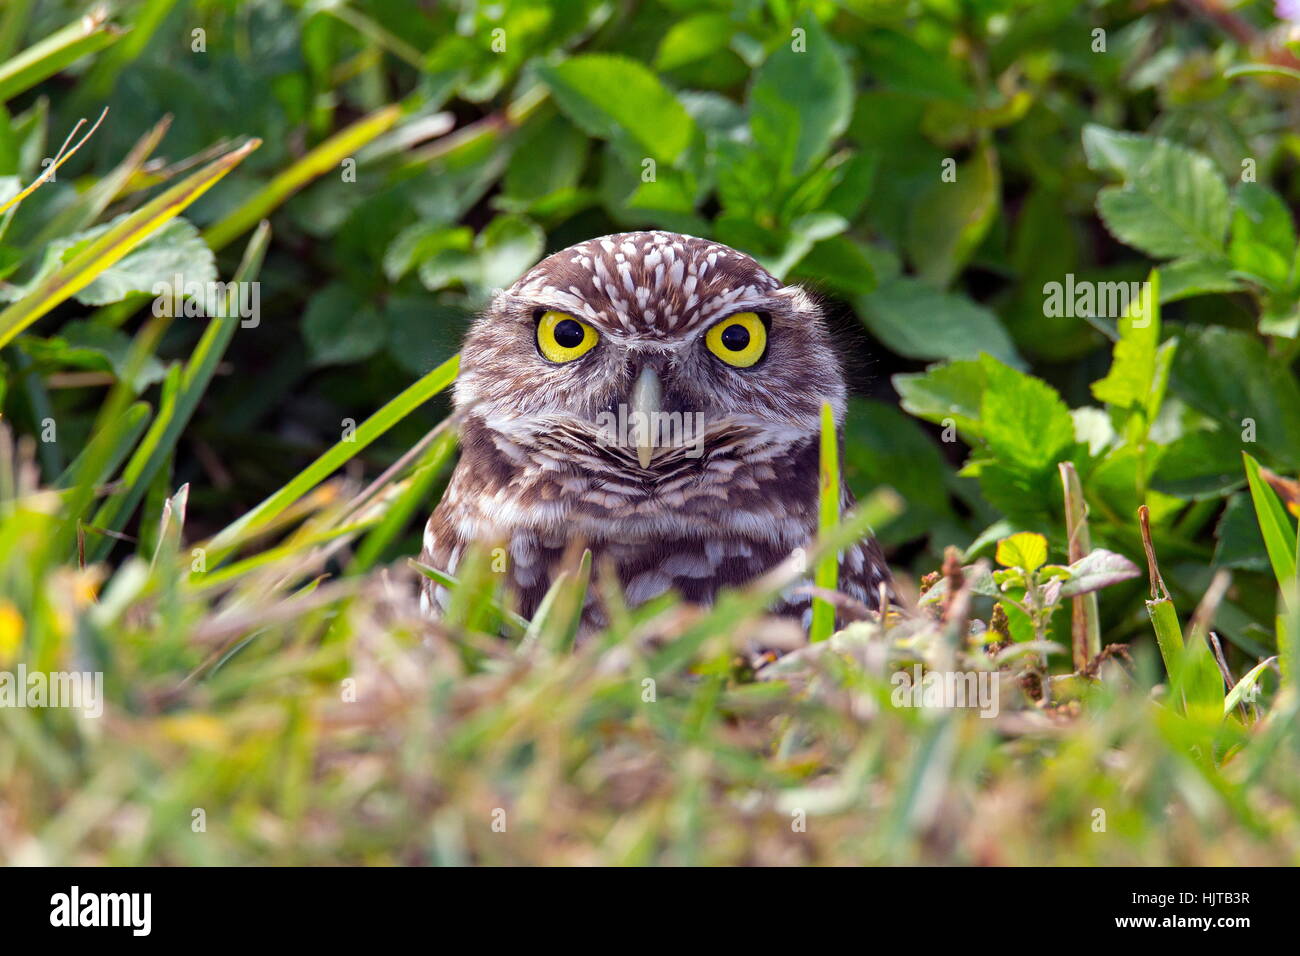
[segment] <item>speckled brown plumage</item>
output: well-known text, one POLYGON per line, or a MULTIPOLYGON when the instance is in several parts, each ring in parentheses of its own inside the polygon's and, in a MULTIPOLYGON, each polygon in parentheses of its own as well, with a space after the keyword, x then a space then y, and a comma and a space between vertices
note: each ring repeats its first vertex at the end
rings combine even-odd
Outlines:
MULTIPOLYGON (((463 414, 462 453, 448 490, 427 524, 422 561, 453 574, 471 542, 506 547, 508 583, 525 617, 534 612, 567 548, 577 541, 591 548, 597 563, 613 564, 632 605, 673 589, 689 601, 708 603, 719 588, 746 583, 810 542, 817 523, 818 444, 820 405, 830 401, 838 424, 843 420, 846 392, 841 367, 827 337, 818 305, 800 287, 783 285, 748 256, 711 241, 664 232, 639 232, 597 238, 552 254, 496 298, 465 339, 454 401, 463 414), (649 364, 662 381, 664 411, 702 414, 702 444, 661 449, 645 468, 632 446, 609 441, 597 422, 627 402, 639 372, 649 364), (703 335, 716 323, 745 310, 762 314, 769 331, 763 359, 750 368, 733 368, 705 350, 703 335), (537 318, 545 310, 561 311, 591 325, 600 334, 597 346, 575 361, 555 365, 538 353, 537 318)), ((889 574, 875 541, 864 541, 842 554, 841 591, 872 607, 889 574)), ((785 599, 775 611, 806 617, 807 598, 785 599)), ((585 614, 589 626, 603 622, 603 611, 593 597, 585 614)), ((446 594, 428 581, 425 600, 432 609, 446 594)))

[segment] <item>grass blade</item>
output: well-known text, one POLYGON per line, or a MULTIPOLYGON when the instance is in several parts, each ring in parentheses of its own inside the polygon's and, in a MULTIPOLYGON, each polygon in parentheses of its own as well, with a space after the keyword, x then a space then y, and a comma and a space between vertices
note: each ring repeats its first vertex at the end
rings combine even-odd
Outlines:
MULTIPOLYGON (((819 537, 825 535, 839 523, 839 501, 841 485, 838 457, 838 444, 833 412, 829 403, 823 403, 821 415, 819 507, 819 537)), ((810 641, 815 642, 827 640, 835 629, 835 609, 828 601, 814 596, 812 603, 812 617, 810 629, 810 641)), ((831 551, 816 564, 814 581, 817 588, 832 591, 837 590, 839 554, 831 551)))
POLYGON ((1296 533, 1284 508, 1274 491, 1262 478, 1258 462, 1247 453, 1242 452, 1251 495, 1257 518, 1271 564, 1279 587, 1286 593, 1296 580, 1297 563, 1296 546, 1296 533))
POLYGON ((121 34, 117 27, 107 22, 108 11, 105 6, 95 7, 91 12, 33 45, 0 65, 0 102, 6 101, 27 90, 85 56, 107 47, 118 39, 121 34))
POLYGON ((398 103, 377 110, 326 140, 271 180, 267 185, 225 217, 205 231, 204 239, 213 250, 219 250, 259 221, 314 179, 334 169, 363 146, 393 127, 401 117, 403 109, 398 103))
POLYGON ((209 544, 209 567, 213 567, 243 539, 265 528, 274 518, 413 411, 454 382, 459 368, 458 354, 424 376, 390 401, 357 427, 350 440, 341 440, 329 449, 287 484, 212 538, 209 544))
MULTIPOLYGON (((199 403, 240 322, 233 304, 240 283, 253 281, 258 273, 270 236, 270 226, 264 222, 250 241, 232 282, 225 317, 212 317, 183 371, 175 401, 169 409, 161 409, 151 428, 124 471, 125 491, 104 502, 93 521, 97 527, 120 530, 138 505, 158 469, 171 453, 199 403)), ((94 549, 95 560, 101 560, 111 550, 112 540, 105 538, 94 549)))

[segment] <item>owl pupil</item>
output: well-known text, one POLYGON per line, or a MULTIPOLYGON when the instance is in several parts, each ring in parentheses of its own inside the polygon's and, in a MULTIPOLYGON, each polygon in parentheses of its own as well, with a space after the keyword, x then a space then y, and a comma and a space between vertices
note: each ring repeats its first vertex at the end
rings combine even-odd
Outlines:
POLYGON ((743 351, 750 343, 750 334, 748 329, 738 324, 725 328, 721 334, 721 343, 730 351, 743 351))
POLYGON ((554 338, 557 344, 564 348, 575 348, 583 342, 584 334, 582 326, 577 322, 571 319, 565 319, 557 324, 554 329, 554 338))

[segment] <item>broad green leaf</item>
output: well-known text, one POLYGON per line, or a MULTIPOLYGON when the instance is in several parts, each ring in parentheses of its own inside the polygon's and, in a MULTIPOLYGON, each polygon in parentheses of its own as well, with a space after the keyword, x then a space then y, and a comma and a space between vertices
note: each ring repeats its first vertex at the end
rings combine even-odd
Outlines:
POLYGON ((1236 188, 1232 235, 1229 248, 1233 269, 1256 277, 1271 289, 1285 290, 1291 282, 1292 263, 1296 256, 1296 234, 1290 211, 1280 197, 1268 187, 1257 183, 1240 183, 1236 188))
POLYGON ((1187 257, 1168 262, 1160 267, 1160 303, 1164 304, 1195 296, 1238 291, 1243 288, 1242 283, 1232 275, 1232 264, 1227 258, 1217 257, 1187 257))
POLYGON ((1114 584, 1140 576, 1142 572, 1132 561, 1122 555, 1103 549, 1096 549, 1067 567, 1071 576, 1063 582, 1060 593, 1061 598, 1071 597, 1096 591, 1114 584))
POLYGON ((857 496, 862 499, 874 488, 898 482, 898 474, 907 473, 907 511, 883 530, 889 535, 886 543, 901 543, 931 534, 938 540, 957 536, 957 520, 950 501, 949 483, 954 480, 952 467, 944 458, 939 446, 918 421, 900 411, 894 404, 854 397, 850 399, 849 410, 843 427, 844 435, 842 465, 846 481, 857 496))
POLYGON ((931 366, 925 373, 906 373, 893 376, 892 383, 901 396, 901 405, 908 412, 929 421, 942 424, 945 419, 951 419, 956 427, 969 436, 976 437, 983 435, 980 404, 986 385, 986 373, 980 362, 965 360, 931 366))
POLYGON ((1240 456, 1243 446, 1239 432, 1226 429, 1197 429, 1185 433, 1166 446, 1161 454, 1158 467, 1152 478, 1151 487, 1162 492, 1188 498, 1217 498, 1241 485, 1243 481, 1240 456))
POLYGON ((1105 187, 1098 195, 1097 206, 1100 215, 1110 232, 1122 241, 1154 257, 1223 256, 1230 211, 1227 187, 1213 163, 1208 157, 1172 143, 1159 141, 1148 158, 1121 187, 1105 187))
MULTIPOLYGON (((49 362, 76 367, 107 370, 120 379, 130 374, 131 339, 118 329, 85 320, 74 320, 63 325, 58 334, 43 341, 32 337, 22 340, 22 344, 33 357, 49 362)), ((164 374, 163 366, 155 356, 149 356, 135 372, 130 382, 133 393, 138 394, 150 385, 161 380, 164 374)))
POLYGON ((982 398, 980 418, 989 448, 1003 462, 1031 471, 1052 470, 1054 478, 1057 462, 1066 457, 1074 441, 1074 425, 1068 408, 1054 389, 1043 381, 1015 370, 985 355, 980 361, 986 375, 986 383, 982 398))
POLYGON ((957 61, 924 46, 908 33, 890 29, 872 29, 863 33, 856 42, 865 50, 865 65, 868 73, 884 86, 901 91, 912 97, 936 98, 975 107, 975 95, 964 79, 957 61))
POLYGON ((383 307, 383 323, 388 332, 387 351, 392 360, 413 375, 422 376, 452 357, 468 329, 474 314, 466 308, 428 295, 400 295, 388 298, 383 307))
POLYGON ((1286 363, 1269 354, 1263 343, 1252 333, 1218 327, 1186 330, 1180 343, 1174 366, 1173 386, 1182 401, 1212 417, 1224 434, 1237 435, 1247 447, 1255 442, 1274 459, 1273 464, 1292 471, 1300 469, 1300 384, 1286 363))
POLYGON ((485 291, 510 286, 539 259, 545 246, 545 235, 539 226, 524 217, 510 214, 496 217, 476 238, 475 249, 479 263, 477 280, 485 291))
POLYGON ((1213 566, 1268 573, 1270 564, 1252 501, 1247 493, 1239 492, 1230 496, 1215 529, 1215 535, 1217 543, 1213 559, 1213 566))
POLYGON ((873 261, 860 242, 846 235, 835 235, 816 242, 794 268, 791 278, 802 278, 823 283, 846 295, 864 295, 875 291, 877 284, 873 261))
POLYGON ((1023 368, 1025 364, 995 314, 960 294, 944 292, 924 282, 908 278, 900 278, 883 285, 874 292, 858 299, 858 310, 868 328, 894 352, 911 358, 926 359, 974 359, 985 352, 1014 367, 1023 368))
POLYGON ((349 364, 359 362, 375 354, 382 346, 386 338, 386 330, 376 308, 345 282, 335 282, 316 292, 309 301, 302 320, 302 333, 312 360, 317 364, 349 364))
MULTIPOLYGON (((450 253, 462 269, 474 239, 473 230, 468 227, 447 227, 438 222, 420 221, 400 232, 386 250, 383 261, 385 275, 395 283, 414 268, 423 266, 431 260, 438 261, 438 257, 450 253)), ((432 288, 439 288, 447 282, 438 282, 432 288)), ((454 278, 460 272, 454 272, 449 275, 454 278)))
POLYGON ((995 558, 998 564, 1008 568, 1019 568, 1025 571, 1034 571, 1046 563, 1048 554, 1048 545, 1045 537, 1037 533, 1021 532, 1004 539, 998 543, 995 558))
POLYGON ((1161 322, 1159 308, 1159 273, 1153 271, 1141 294, 1132 301, 1118 323, 1119 338, 1114 347, 1111 368, 1105 377, 1091 384, 1092 393, 1099 401, 1124 409, 1141 411, 1150 417, 1155 410, 1151 406, 1154 399, 1158 409, 1158 396, 1153 396, 1153 389, 1164 384, 1157 380, 1157 353, 1160 341, 1161 322))
POLYGON ((671 70, 713 55, 727 48, 733 29, 732 17, 724 12, 704 12, 679 20, 671 26, 660 42, 655 58, 654 67, 659 70, 671 70))
POLYGON ((1082 134, 1082 141, 1088 166, 1094 171, 1106 173, 1121 179, 1132 179, 1150 157, 1158 140, 1141 134, 1119 131, 1095 124, 1085 124, 1082 134))
POLYGON ((590 135, 611 141, 629 162, 639 163, 642 156, 669 165, 677 161, 692 141, 695 129, 693 120, 670 90, 644 65, 623 56, 603 54, 583 54, 554 65, 540 65, 539 73, 551 89, 557 103, 569 118, 590 135))
POLYGON ((578 184, 586 164, 590 141, 583 132, 561 115, 553 113, 527 125, 514 136, 514 148, 505 172, 504 185, 506 195, 512 199, 536 200, 578 184))
POLYGON ((913 205, 907 228, 906 250, 920 278, 939 286, 947 286, 966 263, 986 234, 1000 207, 1000 177, 996 149, 986 147, 979 150, 966 162, 956 168, 956 181, 945 182, 936 169, 933 184, 913 205))
POLYGON ((852 79, 844 60, 831 37, 813 16, 805 16, 798 23, 798 33, 782 43, 767 59, 755 74, 749 100, 755 138, 761 144, 769 140, 771 132, 794 123, 789 172, 800 177, 828 152, 835 139, 847 129, 852 109, 852 79))

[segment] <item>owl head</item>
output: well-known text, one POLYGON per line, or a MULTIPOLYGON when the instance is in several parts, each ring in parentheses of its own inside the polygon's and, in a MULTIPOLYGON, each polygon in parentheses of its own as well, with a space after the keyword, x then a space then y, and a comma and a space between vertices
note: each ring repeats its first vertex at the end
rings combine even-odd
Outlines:
POLYGON ((686 433, 694 426, 706 449, 712 439, 787 446, 818 433, 821 403, 830 401, 838 423, 843 417, 846 390, 841 369, 816 301, 798 286, 784 285, 751 257, 713 241, 662 231, 611 234, 574 245, 546 258, 493 300, 466 337, 455 395, 457 408, 470 408, 492 430, 527 444, 562 441, 572 448, 600 446, 607 462, 646 474, 680 459, 684 446, 669 437, 668 421, 684 421, 686 433), (644 427, 657 414, 665 429, 644 427), (634 426, 626 432, 609 430, 626 422, 634 426))

